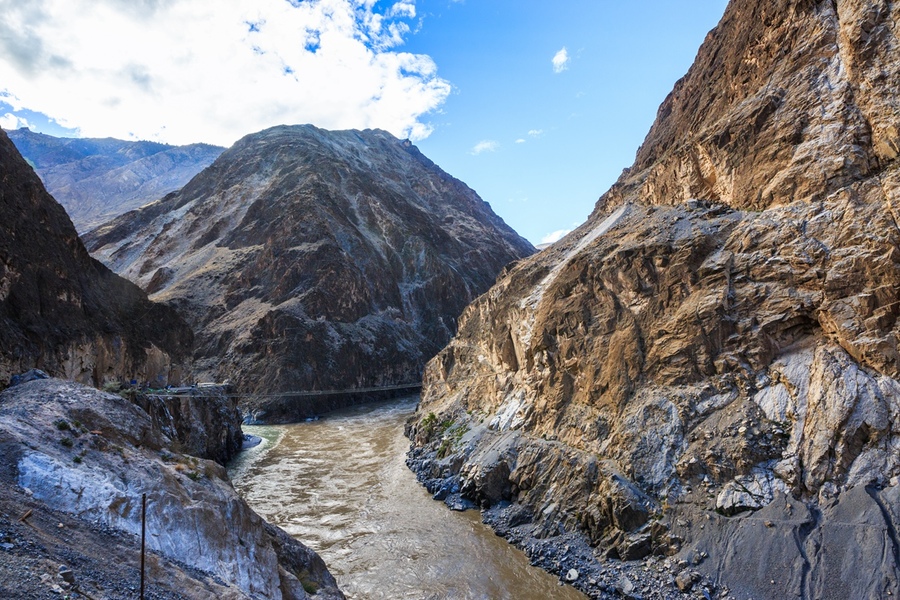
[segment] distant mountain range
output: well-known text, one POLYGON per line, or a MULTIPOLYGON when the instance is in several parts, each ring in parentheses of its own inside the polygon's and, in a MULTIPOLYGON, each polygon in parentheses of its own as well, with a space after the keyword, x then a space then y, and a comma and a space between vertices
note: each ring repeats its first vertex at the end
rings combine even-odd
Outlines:
POLYGON ((224 148, 205 144, 174 146, 148 141, 129 142, 110 138, 61 138, 33 132, 25 128, 8 132, 9 137, 24 157, 38 173, 47 189, 65 208, 78 231, 82 233, 128 211, 142 206, 184 186, 192 177, 210 164, 223 152, 224 148))

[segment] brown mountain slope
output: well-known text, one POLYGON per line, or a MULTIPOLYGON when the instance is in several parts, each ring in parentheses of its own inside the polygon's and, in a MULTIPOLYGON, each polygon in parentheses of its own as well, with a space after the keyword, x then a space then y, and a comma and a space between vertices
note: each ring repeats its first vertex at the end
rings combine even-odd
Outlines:
POLYGON ((645 582, 645 597, 665 597, 669 569, 688 588, 696 579, 681 559, 706 576, 707 592, 739 597, 880 598, 899 591, 898 501, 900 466, 900 371, 897 318, 900 313, 900 236, 896 210, 900 197, 900 102, 893 82, 900 81, 899 4, 884 1, 732 0, 719 26, 709 34, 688 74, 665 101, 633 165, 599 201, 589 221, 558 244, 515 267, 463 313, 458 336, 427 367, 411 463, 432 490, 456 490, 485 506, 512 501, 512 507, 488 515, 501 532, 526 546, 543 566, 566 573, 573 561, 546 549, 565 531, 594 545, 579 568, 599 570, 593 584, 581 577, 576 583, 598 597, 621 584, 606 556, 634 559, 673 554, 656 589, 645 582))
POLYGON ((89 256, 64 210, 45 190, 38 177, 23 159, 5 133, 0 131, 0 341, 0 381, 35 366, 60 377, 98 384, 111 379, 137 379, 165 384, 171 378, 177 379, 189 354, 192 335, 185 323, 172 309, 150 302, 140 289, 115 274, 89 256))
MULTIPOLYGON (((194 370, 199 379, 231 379, 243 393, 361 388, 418 382, 425 361, 438 352, 456 330, 456 319, 466 304, 487 289, 505 264, 534 252, 533 248, 503 223, 473 191, 438 168, 413 146, 382 131, 328 131, 309 126, 280 126, 245 137, 178 192, 87 234, 87 247, 116 271, 138 283, 156 299, 177 308, 191 322, 198 339, 194 370)), ((255 404, 272 418, 284 411, 300 417, 306 408, 277 402, 255 404)))

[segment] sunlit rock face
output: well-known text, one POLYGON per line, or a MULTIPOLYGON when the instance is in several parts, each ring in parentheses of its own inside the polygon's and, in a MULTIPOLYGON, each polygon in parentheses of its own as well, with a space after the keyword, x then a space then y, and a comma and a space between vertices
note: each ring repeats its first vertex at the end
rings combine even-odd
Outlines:
POLYGON ((177 308, 192 325, 197 337, 195 372, 198 379, 230 379, 241 392, 356 388, 418 382, 425 361, 438 352, 456 330, 456 321, 464 306, 489 287, 505 265, 534 251, 530 244, 510 230, 471 189, 442 171, 410 144, 382 131, 328 131, 309 126, 279 126, 243 138, 180 191, 89 233, 86 242, 94 255, 147 290, 151 298, 177 308))
POLYGON ((634 164, 600 200, 588 221, 562 241, 514 267, 464 312, 457 337, 428 365, 414 436, 416 465, 425 479, 457 476, 464 494, 486 505, 509 499, 528 509, 530 527, 546 537, 562 530, 582 532, 603 553, 633 556, 635 536, 648 535, 644 552, 689 554, 700 547, 712 557, 697 569, 752 596, 768 597, 779 576, 779 594, 809 597, 881 597, 899 581, 895 540, 887 533, 896 529, 899 513, 889 508, 900 473, 900 358, 897 341, 900 306, 900 167, 900 102, 894 82, 900 81, 899 4, 866 0, 734 2, 701 47, 693 67, 664 102, 634 164), (778 548, 752 554, 753 569, 742 569, 729 547, 778 548), (769 526, 752 529, 746 511, 769 511, 769 526), (446 458, 427 461, 429 449, 446 458), (791 505, 804 507, 791 522, 791 505))
POLYGON ((108 380, 137 379, 163 385, 180 379, 189 358, 192 336, 188 325, 170 308, 150 302, 145 293, 89 256, 65 211, 46 191, 38 177, 22 157, 4 132, 0 132, 0 341, 0 380, 5 381, 12 375, 37 366, 52 375, 98 384, 108 380))
MULTIPOLYGON (((164 435, 150 416, 135 404, 120 396, 56 379, 45 379, 17 385, 0 394, 0 445, 3 449, 0 477, 5 488, 2 501, 15 492, 38 511, 49 509, 74 516, 81 522, 70 526, 78 537, 89 542, 96 530, 111 529, 126 533, 137 557, 140 544, 142 497, 146 493, 146 544, 156 585, 172 586, 190 598, 222 598, 309 599, 304 587, 317 592, 312 598, 335 600, 344 598, 319 556, 261 518, 236 494, 221 464, 180 452, 183 446, 164 435)), ((65 540, 57 543, 72 546, 67 556, 78 556, 78 576, 82 587, 110 585, 106 581, 90 579, 107 557, 103 550, 65 540)), ((197 423, 198 430, 208 425, 197 423)))
POLYGON ((60 138, 23 129, 8 132, 10 138, 28 162, 33 166, 48 190, 65 208, 77 230, 83 233, 107 221, 183 187, 192 177, 208 166, 223 152, 224 148, 203 144, 176 146, 146 141, 131 142, 108 138, 60 138))

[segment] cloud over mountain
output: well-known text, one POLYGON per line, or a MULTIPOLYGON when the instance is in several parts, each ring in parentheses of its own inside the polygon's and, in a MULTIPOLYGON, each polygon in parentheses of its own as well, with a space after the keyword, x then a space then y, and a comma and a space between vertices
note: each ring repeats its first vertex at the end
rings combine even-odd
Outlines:
POLYGON ((421 139, 432 131, 423 116, 443 104, 451 85, 437 76, 437 66, 429 56, 398 51, 415 17, 415 5, 407 0, 378 8, 372 0, 237 0, 225 3, 208 0, 159 0, 136 2, 117 0, 0 0, 0 100, 12 107, 12 115, 24 109, 40 112, 86 136, 152 139, 180 144, 202 141, 228 145, 243 134, 277 123, 313 122, 329 128, 380 127, 402 137, 421 139))

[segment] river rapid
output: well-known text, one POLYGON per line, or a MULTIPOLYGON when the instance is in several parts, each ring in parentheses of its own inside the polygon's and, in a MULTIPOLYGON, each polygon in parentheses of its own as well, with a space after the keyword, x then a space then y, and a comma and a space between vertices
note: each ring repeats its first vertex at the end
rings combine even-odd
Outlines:
POLYGON ((417 396, 333 413, 318 421, 289 425, 244 427, 244 431, 264 438, 259 446, 245 451, 228 467, 236 489, 257 512, 321 554, 349 600, 401 599, 584 600, 585 596, 569 586, 560 586, 556 578, 530 565, 526 556, 481 523, 478 511, 456 513, 431 498, 404 463, 409 442, 403 435, 403 424, 416 408, 417 396))

